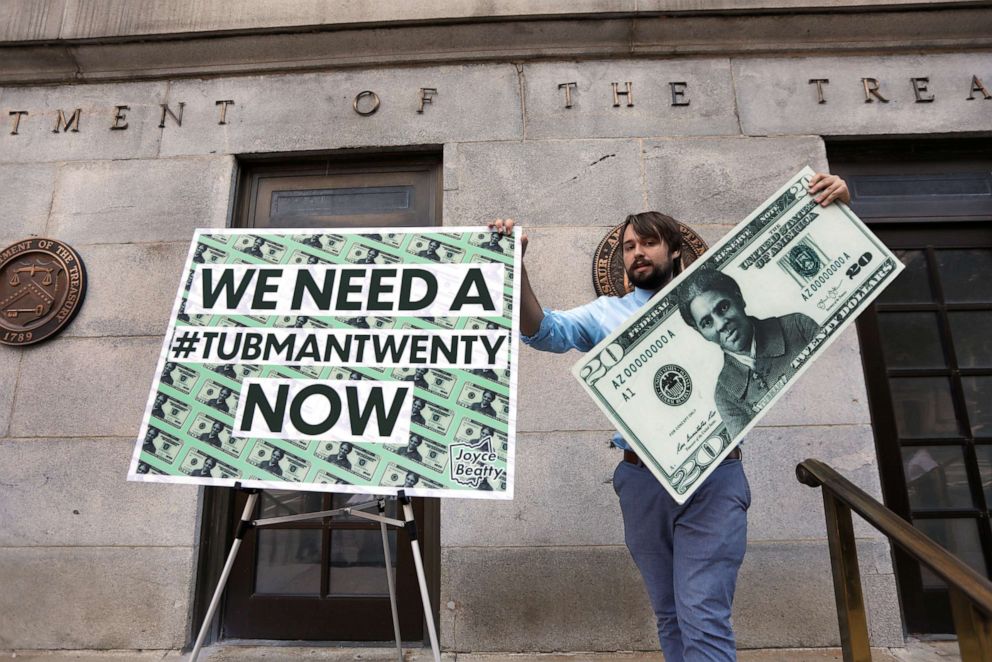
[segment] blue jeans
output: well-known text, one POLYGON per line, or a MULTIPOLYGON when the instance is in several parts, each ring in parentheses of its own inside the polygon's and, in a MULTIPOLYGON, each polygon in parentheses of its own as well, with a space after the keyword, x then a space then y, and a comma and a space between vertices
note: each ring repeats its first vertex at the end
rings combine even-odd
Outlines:
POLYGON ((731 610, 738 570, 745 554, 747 525, 746 513, 751 501, 750 489, 740 460, 734 458, 719 465, 686 503, 680 506, 673 500, 647 468, 622 461, 615 470, 613 481, 623 515, 626 544, 643 578, 657 621, 659 639, 666 662, 720 662, 736 660, 736 647, 731 621, 731 610))

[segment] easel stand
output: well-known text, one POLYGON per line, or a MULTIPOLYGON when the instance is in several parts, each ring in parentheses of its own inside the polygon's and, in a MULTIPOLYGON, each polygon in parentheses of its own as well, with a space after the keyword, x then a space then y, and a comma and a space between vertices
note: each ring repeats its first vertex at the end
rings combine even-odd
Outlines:
POLYGON ((434 661, 441 662, 440 651, 428 592, 412 505, 404 491, 400 490, 397 496, 403 510, 403 521, 385 517, 385 497, 377 497, 370 501, 338 509, 253 520, 252 518, 260 493, 259 489, 247 489, 236 483, 236 489, 247 494, 247 501, 230 551, 203 621, 190 657, 190 662, 196 662, 213 619, 244 537, 250 529, 296 521, 330 518, 339 515, 348 515, 379 522, 380 526, 398 662, 403 662, 403 655, 397 606, 395 582, 392 571, 392 562, 388 541, 387 526, 401 527, 405 529, 410 540, 434 661), (378 515, 365 511, 373 506, 377 507, 378 515))

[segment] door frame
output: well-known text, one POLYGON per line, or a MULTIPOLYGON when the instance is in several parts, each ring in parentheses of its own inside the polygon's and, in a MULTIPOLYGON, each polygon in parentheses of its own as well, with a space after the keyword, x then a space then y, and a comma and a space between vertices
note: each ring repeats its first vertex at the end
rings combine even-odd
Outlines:
MULTIPOLYGON (((840 140, 827 143, 827 149, 831 170, 849 181, 860 175, 884 175, 897 171, 902 174, 943 175, 987 169, 992 151, 992 138, 938 139, 916 137, 890 140, 840 140)), ((868 401, 884 504, 900 516, 911 522, 911 511, 900 450, 886 446, 896 433, 885 367, 880 356, 881 338, 878 332, 877 314, 874 303, 856 322, 866 385, 880 402, 868 401)), ((944 247, 953 247, 964 241, 963 234, 970 236, 987 229, 992 217, 987 201, 960 199, 952 209, 952 213, 935 216, 926 209, 908 205, 886 209, 881 206, 856 210, 862 220, 892 248, 901 248, 903 243, 927 242, 944 247), (892 246, 893 238, 900 246, 892 246)), ((904 626, 909 633, 920 634, 951 628, 948 603, 923 590, 920 564, 896 546, 891 547, 904 626), (946 623, 938 617, 942 610, 947 612, 946 623)), ((978 528, 988 567, 992 544, 986 526, 978 528)), ((977 495, 976 504, 983 504, 982 495, 977 495)))
MULTIPOLYGON (((874 304, 857 319, 858 335, 863 349, 862 358, 867 385, 874 396, 869 401, 885 505, 909 522, 950 517, 977 519, 977 530, 987 569, 992 569, 992 537, 986 515, 990 504, 986 504, 975 452, 975 443, 969 430, 965 439, 905 439, 897 441, 896 415, 893 407, 888 376, 889 367, 884 362, 878 320, 879 309, 874 304), (969 473, 968 480, 973 504, 971 508, 925 510, 911 507, 901 452, 905 449, 923 446, 961 447, 969 473)), ((913 634, 954 634, 950 601, 944 589, 924 587, 920 563, 897 547, 893 547, 894 565, 899 584, 906 627, 913 634)), ((939 249, 970 248, 983 243, 992 249, 992 241, 988 241, 989 228, 979 228, 976 223, 948 223, 938 228, 889 224, 873 228, 891 249, 917 249, 924 243, 939 249)), ((963 374, 955 367, 949 377, 958 420, 966 419, 967 413, 959 410, 965 406, 960 380, 963 374)), ((900 369, 900 377, 912 377, 914 372, 924 376, 933 371, 925 369, 900 369)), ((910 308, 928 311, 939 304, 897 305, 896 310, 910 308)), ((952 337, 945 320, 940 330, 943 339, 952 337)), ((883 304, 883 315, 893 304, 883 304)))
MULTIPOLYGON (((387 152, 367 150, 346 150, 329 153, 297 153, 236 156, 234 190, 227 227, 251 227, 244 223, 251 208, 251 197, 261 178, 278 174, 289 176, 368 172, 391 172, 429 168, 435 171, 431 208, 440 228, 443 223, 443 148, 439 144, 394 149, 387 152)), ((198 543, 193 576, 191 617, 187 629, 187 649, 191 647, 202 624, 234 539, 234 531, 241 514, 235 510, 235 490, 225 487, 201 487, 200 492, 200 506, 195 537, 198 543)), ((417 522, 418 539, 422 541, 422 558, 435 628, 440 633, 440 586, 441 564, 440 525, 440 498, 423 498, 423 518, 417 522)), ((223 609, 227 600, 223 600, 211 624, 206 639, 207 644, 222 640, 223 609)), ((424 627, 423 645, 429 646, 428 629, 424 627)))
POLYGON ((442 163, 440 150, 429 152, 417 152, 383 154, 372 152, 348 152, 343 154, 286 158, 262 157, 239 160, 237 184, 235 193, 231 227, 253 227, 239 222, 255 217, 254 200, 259 189, 267 179, 320 175, 358 175, 362 174, 437 170, 433 183, 433 195, 429 203, 429 210, 438 220, 442 220, 443 185, 441 167, 442 163))

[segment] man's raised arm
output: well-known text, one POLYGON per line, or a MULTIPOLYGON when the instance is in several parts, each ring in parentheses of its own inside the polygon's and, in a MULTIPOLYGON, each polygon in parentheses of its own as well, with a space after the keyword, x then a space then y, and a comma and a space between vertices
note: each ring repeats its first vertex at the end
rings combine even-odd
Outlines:
MULTIPOLYGON (((533 336, 539 329, 544 316, 543 310, 530 284, 526 267, 522 262, 520 266, 521 274, 521 303, 520 332, 526 336, 533 336)), ((496 219, 489 224, 490 228, 512 237, 515 223, 512 219, 496 219)), ((528 244, 528 236, 524 233, 521 238, 521 258, 525 254, 528 244)))

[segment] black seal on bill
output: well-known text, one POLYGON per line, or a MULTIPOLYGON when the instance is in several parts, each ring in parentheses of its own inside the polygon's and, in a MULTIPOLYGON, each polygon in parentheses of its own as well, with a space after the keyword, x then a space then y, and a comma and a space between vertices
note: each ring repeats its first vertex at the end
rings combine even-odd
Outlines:
POLYGON ((692 392, 692 381, 687 371, 677 364, 669 364, 660 368, 656 373, 654 379, 654 386, 656 394, 663 403, 672 406, 680 406, 688 400, 692 392))

